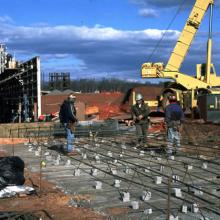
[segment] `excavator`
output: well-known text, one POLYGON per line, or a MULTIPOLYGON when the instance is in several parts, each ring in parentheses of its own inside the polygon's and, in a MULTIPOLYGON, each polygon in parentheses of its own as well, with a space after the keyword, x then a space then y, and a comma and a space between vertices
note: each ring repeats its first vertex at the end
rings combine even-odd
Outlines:
POLYGON ((203 94, 220 94, 220 78, 216 74, 214 66, 212 62, 212 28, 213 10, 214 0, 196 0, 189 17, 185 24, 184 28, 180 35, 175 47, 166 65, 160 62, 156 63, 152 63, 148 62, 143 64, 141 70, 142 78, 161 78, 172 79, 172 82, 167 85, 163 90, 161 94, 162 105, 165 107, 167 103, 167 97, 171 94, 175 94, 179 102, 186 112, 192 113, 197 109, 197 105, 198 97, 203 94), (203 18, 206 13, 210 8, 209 27, 209 35, 207 45, 207 55, 205 64, 197 64, 196 69, 196 75, 192 76, 185 74, 180 71, 181 66, 188 52, 194 38, 199 28, 203 18))

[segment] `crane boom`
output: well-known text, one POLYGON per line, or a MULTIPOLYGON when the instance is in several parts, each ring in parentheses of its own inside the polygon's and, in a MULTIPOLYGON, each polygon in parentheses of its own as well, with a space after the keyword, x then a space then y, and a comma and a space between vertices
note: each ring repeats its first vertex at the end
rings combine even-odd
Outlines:
POLYGON ((180 68, 187 54, 193 40, 195 36, 205 14, 210 4, 213 4, 213 0, 197 0, 184 27, 183 31, 181 33, 174 49, 166 66, 165 71, 179 71, 180 68))
POLYGON ((220 78, 216 74, 214 66, 211 61, 212 56, 212 39, 211 35, 212 29, 212 11, 214 0, 196 0, 188 19, 181 33, 174 49, 172 52, 168 62, 166 66, 161 62, 155 63, 148 62, 143 64, 141 72, 143 78, 160 78, 173 79, 175 82, 169 84, 163 91, 161 95, 165 100, 167 94, 171 92, 176 93, 182 105, 188 108, 192 108, 196 107, 197 99, 198 95, 202 93, 220 94, 220 78), (197 64, 196 69, 196 76, 191 76, 180 72, 180 68, 186 56, 194 38, 207 11, 210 5, 210 15, 209 32, 209 36, 207 46, 207 57, 206 64, 197 64))
MULTIPOLYGON (((196 76, 191 76, 180 72, 179 70, 182 64, 200 25, 205 14, 210 5, 211 10, 210 17, 210 25, 211 25, 212 11, 212 5, 214 4, 214 0, 196 0, 191 12, 182 32, 181 33, 174 49, 170 57, 166 67, 164 67, 163 63, 144 63, 142 66, 142 74, 141 72, 143 78, 167 78, 174 79, 176 83, 181 85, 189 90, 198 88, 202 88, 206 89, 215 86, 220 86, 220 77, 217 77, 214 67, 211 61, 212 43, 211 34, 209 34, 208 45, 207 61, 205 73, 202 71, 204 65, 197 64, 197 71, 196 76), (212 67, 213 71, 210 71, 212 67)), ((209 30, 211 31, 211 26, 209 30)))

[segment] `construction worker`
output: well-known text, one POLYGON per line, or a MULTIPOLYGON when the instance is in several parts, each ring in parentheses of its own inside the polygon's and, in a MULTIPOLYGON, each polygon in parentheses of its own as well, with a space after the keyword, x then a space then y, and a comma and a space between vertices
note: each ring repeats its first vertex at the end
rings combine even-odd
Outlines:
POLYGON ((75 124, 78 120, 76 116, 76 109, 74 104, 75 104, 76 97, 75 96, 72 92, 68 97, 66 101, 65 99, 63 103, 61 106, 59 114, 60 120, 60 121, 63 125, 64 126, 67 138, 67 143, 66 150, 68 154, 69 155, 73 155, 77 154, 75 150, 73 145, 75 136, 74 135, 74 130, 75 124))
POLYGON ((182 109, 178 103, 177 104, 177 99, 175 95, 171 95, 168 97, 169 103, 165 109, 165 121, 167 129, 167 153, 168 157, 170 156, 177 151, 180 147, 180 132, 181 126, 183 122, 184 118, 184 114, 182 109))
POLYGON ((135 124, 138 144, 140 147, 145 146, 147 146, 147 138, 148 120, 149 110, 148 105, 144 103, 143 97, 139 92, 136 96, 135 101, 136 99, 136 104, 133 105, 131 109, 133 121, 135 124))

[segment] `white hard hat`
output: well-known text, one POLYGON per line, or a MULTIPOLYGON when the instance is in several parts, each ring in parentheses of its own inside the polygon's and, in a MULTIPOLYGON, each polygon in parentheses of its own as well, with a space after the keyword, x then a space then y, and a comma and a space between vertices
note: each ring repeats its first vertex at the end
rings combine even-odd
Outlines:
POLYGON ((137 94, 136 95, 136 101, 142 100, 143 98, 143 96, 139 93, 137 94))
POLYGON ((75 102, 76 98, 77 97, 73 94, 71 94, 68 96, 68 100, 71 102, 75 102))
POLYGON ((67 97, 70 99, 76 99, 76 96, 73 94, 71 94, 67 97))

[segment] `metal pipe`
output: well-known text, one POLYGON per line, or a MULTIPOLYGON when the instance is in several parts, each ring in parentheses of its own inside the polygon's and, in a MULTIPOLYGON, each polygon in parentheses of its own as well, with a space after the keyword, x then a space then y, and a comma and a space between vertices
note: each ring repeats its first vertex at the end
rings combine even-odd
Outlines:
POLYGON ((210 81, 211 68, 212 52, 212 29, 213 13, 213 4, 210 4, 210 8, 209 25, 209 33, 207 45, 207 53, 206 70, 206 81, 209 85, 210 81))

